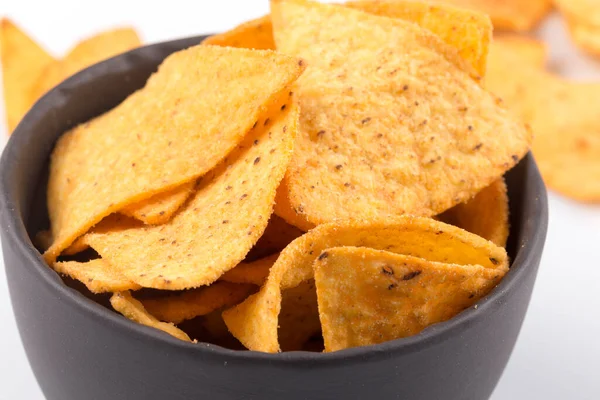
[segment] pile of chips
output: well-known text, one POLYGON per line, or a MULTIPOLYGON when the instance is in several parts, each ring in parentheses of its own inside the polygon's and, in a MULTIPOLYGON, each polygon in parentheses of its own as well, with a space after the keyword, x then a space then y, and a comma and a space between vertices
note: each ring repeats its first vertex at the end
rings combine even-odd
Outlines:
POLYGON ((396 0, 329 5, 303 0, 272 0, 271 14, 167 57, 143 87, 113 109, 63 134, 51 155, 48 200, 51 230, 37 235, 45 259, 54 270, 84 284, 90 296, 110 296, 110 305, 125 317, 182 339, 266 352, 302 350, 333 351, 407 337, 454 316, 486 296, 510 269, 505 246, 509 231, 507 189, 502 177, 529 151, 533 133, 484 86, 488 51, 492 41, 492 25, 487 15, 450 6, 396 0))
MULTIPOLYGON (((564 18, 575 44, 592 55, 600 55, 600 6, 593 0, 438 0, 427 3, 416 0, 361 0, 346 2, 345 6, 375 15, 410 21, 432 32, 455 48, 461 57, 473 66, 472 76, 477 80, 487 74, 485 86, 504 101, 504 105, 532 127, 536 139, 532 149, 547 185, 563 195, 585 202, 600 202, 600 130, 595 122, 598 111, 594 100, 597 96, 597 84, 572 83, 545 71, 545 45, 528 36, 552 10, 554 5, 564 18), (489 31, 490 20, 495 30, 494 41, 489 31)), ((8 132, 12 131, 26 112, 41 95, 68 76, 92 64, 140 45, 140 40, 133 29, 126 28, 105 32, 81 42, 61 60, 55 59, 10 21, 4 18, 0 23, 0 43, 8 132)), ((243 24, 230 31, 212 37, 204 43, 224 46, 283 51, 291 51, 300 43, 291 43, 282 37, 276 45, 271 14, 243 24)), ((304 169, 289 175, 292 183, 285 182, 277 197, 277 212, 290 220, 294 217, 283 193, 289 191, 307 203, 312 199, 304 192, 298 193, 294 180, 312 179, 304 169)), ((145 215, 142 219, 150 224, 168 220, 168 215, 155 215, 150 210, 132 209, 121 212, 135 218, 145 215)), ((327 220, 328 216, 311 215, 312 219, 295 218, 294 224, 306 230, 327 220)), ((179 197, 170 199, 175 207, 188 196, 180 191, 179 197)), ((336 181, 330 185, 352 185, 351 181, 336 181)), ((337 140, 336 134, 329 134, 323 142, 337 140)), ((413 211, 399 208, 396 213, 413 211)), ((323 186, 322 191, 331 189, 323 186)), ((442 204, 437 209, 447 207, 442 204)))

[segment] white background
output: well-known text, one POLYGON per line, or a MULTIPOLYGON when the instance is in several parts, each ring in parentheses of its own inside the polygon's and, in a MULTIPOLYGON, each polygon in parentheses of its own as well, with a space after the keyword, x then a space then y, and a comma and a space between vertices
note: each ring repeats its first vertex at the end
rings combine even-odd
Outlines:
MULTIPOLYGON (((600 207, 580 204, 550 193, 550 228, 540 271, 527 318, 513 356, 491 400, 537 399, 550 400, 576 399, 581 400, 600 399, 600 256, 600 207)), ((137 28, 147 43, 210 32, 222 31, 245 20, 265 14, 268 10, 268 0, 202 0, 188 1, 178 0, 160 1, 106 0, 99 2, 71 0, 36 1, 32 0, 0 0, 0 16, 9 16, 28 31, 36 39, 57 55, 64 53, 79 39, 100 30, 117 25, 130 24, 137 28)), ((43 400, 42 396, 26 360, 14 322, 4 274, 0 272, 0 400, 43 400)), ((600 81, 600 63, 586 57, 572 47, 559 17, 553 16, 540 27, 538 35, 551 43, 551 68, 564 75, 579 80, 600 81)), ((600 92, 599 99, 590 99, 590 104, 597 104, 600 124, 600 92)), ((0 126, 0 147, 7 132, 0 126)))

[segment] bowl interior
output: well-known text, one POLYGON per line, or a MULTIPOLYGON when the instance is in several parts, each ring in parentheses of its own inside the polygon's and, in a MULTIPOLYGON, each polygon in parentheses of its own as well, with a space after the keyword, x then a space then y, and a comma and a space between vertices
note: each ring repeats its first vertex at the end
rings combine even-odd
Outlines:
MULTIPOLYGON (((3 207, 3 224, 12 224, 18 241, 32 254, 36 251, 31 243, 37 232, 49 227, 46 198, 49 156, 58 137, 68 129, 116 106, 132 92, 142 87, 164 58, 173 52, 199 43, 204 37, 200 36, 191 38, 144 47, 88 68, 64 82, 41 99, 28 114, 13 134, 3 155, 0 167, 0 202, 3 207)), ((501 287, 508 288, 513 280, 517 279, 521 269, 527 268, 527 260, 533 250, 539 249, 539 241, 544 242, 547 220, 546 196, 544 187, 532 157, 530 154, 506 175, 510 200, 511 229, 507 249, 514 267, 496 289, 479 303, 482 312, 485 308, 486 303, 505 292, 501 287)), ((415 337, 391 342, 410 344, 433 335, 475 316, 470 308, 449 321, 431 326, 415 337)), ((45 265, 37 252, 35 266, 43 274, 57 275, 45 265)), ((84 293, 83 286, 74 281, 67 281, 68 285, 84 293)), ((104 310, 106 318, 114 318, 117 314, 104 310)), ((151 329, 142 327, 150 334, 157 334, 151 329)), ((53 280, 58 286, 61 282, 54 276, 53 280)), ((80 296, 81 301, 91 301, 80 296)))

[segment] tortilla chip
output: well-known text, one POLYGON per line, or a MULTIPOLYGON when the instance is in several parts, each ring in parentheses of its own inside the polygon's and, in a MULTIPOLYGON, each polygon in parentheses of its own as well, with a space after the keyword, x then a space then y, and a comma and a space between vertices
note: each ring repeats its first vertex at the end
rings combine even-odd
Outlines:
POLYGON ((264 116, 270 106, 282 97, 287 97, 289 87, 305 67, 297 59, 268 51, 256 51, 200 45, 175 53, 167 58, 143 88, 130 96, 116 108, 68 132, 60 138, 52 154, 48 192, 48 208, 55 242, 44 255, 49 264, 70 244, 106 216, 123 208, 192 181, 213 169, 238 144, 257 121, 264 116))
POLYGON ((148 312, 161 321, 170 322, 177 324, 184 321, 203 315, 207 314, 224 307, 229 307, 239 303, 256 290, 256 286, 248 284, 238 284, 227 282, 217 282, 212 285, 175 294, 169 294, 162 297, 145 299, 141 300, 141 302, 148 312))
POLYGON ((118 292, 130 290, 138 290, 142 287, 129 280, 103 259, 93 259, 86 262, 71 261, 54 263, 52 267, 57 272, 70 277, 81 282, 93 293, 101 293, 118 292))
POLYGON ((147 224, 155 225, 167 223, 191 195, 195 187, 196 181, 191 181, 181 186, 166 192, 160 193, 144 201, 124 207, 120 212, 125 215, 135 218, 147 224))
POLYGON ((600 92, 600 84, 573 83, 558 81, 550 81, 540 90, 536 108, 530 121, 532 127, 537 135, 532 149, 546 185, 562 194, 581 201, 592 202, 600 202, 600 127, 598 123, 599 107, 595 100, 600 92))
POLYGON ((465 203, 460 204, 452 208, 439 216, 439 219, 444 222, 459 227, 493 242, 498 246, 505 247, 509 233, 509 202, 506 185, 504 179, 500 179, 481 191, 472 199, 465 203))
POLYGON ((83 237, 80 237, 72 243, 69 247, 62 252, 62 255, 64 255, 68 256, 77 254, 86 250, 89 248, 89 245, 84 241, 83 237))
POLYGON ((136 32, 133 28, 122 28, 104 32, 89 38, 77 44, 64 58, 59 61, 49 64, 44 71, 40 74, 33 91, 34 100, 38 99, 48 91, 61 82, 69 77, 94 64, 138 47, 142 44, 140 39, 136 32))
POLYGON ((496 30, 502 30, 522 32, 528 31, 532 29, 551 11, 552 5, 552 0, 449 0, 439 0, 439 1, 461 7, 479 11, 489 15, 496 30))
POLYGON ((112 264, 120 268, 125 276, 144 287, 161 289, 178 290, 208 285, 239 264, 263 233, 272 211, 276 188, 282 178, 291 156, 295 134, 297 128, 298 108, 288 96, 284 105, 276 104, 266 120, 261 120, 233 153, 228 155, 220 166, 203 177, 195 195, 187 203, 168 223, 156 226, 134 224, 122 218, 96 229, 85 236, 86 242, 112 264))
POLYGON ((544 71, 544 67, 547 57, 547 49, 543 43, 534 39, 517 38, 513 36, 503 36, 499 38, 495 38, 490 49, 485 86, 497 95, 501 97, 505 105, 515 114, 527 122, 531 122, 532 114, 538 107, 537 95, 548 80, 552 80, 551 75, 544 71))
POLYGON ((600 21, 595 24, 591 23, 587 23, 585 19, 575 17, 571 18, 567 17, 566 19, 569 32, 573 41, 578 47, 586 52, 596 56, 600 55, 600 21))
POLYGON ((304 232, 289 224, 283 219, 274 214, 273 214, 270 219, 268 224, 262 236, 248 254, 245 261, 253 261, 279 252, 295 239, 303 234, 304 232))
POLYGON ((278 189, 276 195, 274 211, 277 216, 281 218, 289 224, 305 232, 315 227, 315 224, 308 222, 298 209, 294 209, 289 198, 289 190, 287 181, 284 177, 278 189))
POLYGON ((598 108, 594 100, 600 92, 600 84, 568 82, 545 71, 537 61, 539 57, 533 57, 514 51, 509 47, 495 42, 491 50, 486 84, 488 88, 503 98, 505 103, 518 115, 531 125, 536 137, 533 144, 533 152, 545 182, 551 188, 569 197, 588 202, 600 202, 600 127, 597 122, 598 118, 598 108), (519 63, 519 68, 514 68, 515 63, 519 63))
POLYGON ((272 34, 272 23, 269 15, 244 23, 231 30, 221 34, 211 36, 203 41, 202 44, 225 46, 254 49, 275 50, 275 45, 272 34))
POLYGON ((597 1, 591 0, 555 0, 556 5, 563 15, 572 39, 575 44, 583 50, 593 55, 600 55, 600 5, 597 1))
POLYGON ((486 268, 506 271, 508 267, 508 258, 505 250, 480 237, 453 226, 430 219, 408 216, 381 218, 377 220, 349 220, 320 225, 297 239, 285 248, 271 269, 267 281, 258 293, 251 296, 240 304, 224 312, 223 317, 231 333, 249 349, 266 352, 280 352, 277 330, 281 306, 282 292, 288 290, 313 279, 313 262, 328 248, 343 246, 356 246, 373 248, 421 258, 431 261, 467 265, 480 265, 486 268))
POLYGON ((309 280, 298 285, 298 286, 282 292, 281 309, 278 322, 278 335, 281 351, 299 351, 308 340, 317 333, 321 331, 321 326, 317 302, 317 295, 314 280, 309 280))
POLYGON ((547 45, 543 41, 527 37, 507 34, 505 35, 496 35, 490 48, 488 64, 491 68, 497 67, 499 65, 505 66, 507 59, 513 60, 520 65, 522 63, 540 68, 544 68, 548 58, 548 50, 547 45))
POLYGON ((489 269, 478 265, 462 265, 433 262, 420 258, 373 249, 353 247, 338 247, 326 250, 327 257, 318 257, 314 265, 318 304, 326 352, 336 351, 348 348, 376 344, 417 334, 430 325, 447 320, 474 304, 493 289, 505 274, 506 270, 489 269))
POLYGON ((479 12, 454 7, 443 4, 435 4, 418 1, 401 1, 397 0, 377 1, 368 0, 345 3, 347 7, 354 8, 371 14, 393 18, 398 18, 413 22, 439 36, 443 41, 456 48, 461 56, 473 66, 477 73, 477 77, 484 77, 486 70, 486 63, 488 50, 492 37, 492 24, 488 16, 479 12))
POLYGON ((120 313, 128 319, 134 322, 160 330, 181 340, 190 342, 191 340, 187 334, 172 324, 171 323, 161 322, 153 316, 147 312, 143 305, 138 300, 134 299, 128 291, 114 293, 110 299, 110 303, 116 311, 120 313))
POLYGON ((252 262, 241 262, 234 268, 224 273, 218 280, 234 283, 243 284, 252 284, 258 286, 262 286, 266 280, 269 273, 270 269, 277 259, 280 253, 276 253, 257 260, 252 262))
POLYGON ((293 159, 286 176, 288 195, 292 208, 315 225, 341 219, 377 217, 382 214, 436 215, 470 198, 500 177, 526 154, 532 139, 532 133, 499 105, 495 96, 483 90, 467 73, 472 70, 455 51, 430 32, 405 21, 374 16, 339 6, 291 0, 272 2, 272 9, 275 37, 278 49, 285 53, 300 55, 308 61, 307 72, 298 80, 296 92, 301 109, 300 127, 293 159))
POLYGON ((0 58, 2 66, 3 86, 8 132, 12 132, 33 104, 32 93, 35 83, 48 64, 53 62, 54 58, 49 54, 24 32, 7 18, 1 18, 0 23, 0 58))

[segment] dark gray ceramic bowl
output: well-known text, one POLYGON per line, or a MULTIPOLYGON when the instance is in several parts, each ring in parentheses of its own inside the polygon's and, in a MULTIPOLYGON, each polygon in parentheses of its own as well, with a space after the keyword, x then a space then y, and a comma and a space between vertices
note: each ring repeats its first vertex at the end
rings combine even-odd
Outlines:
POLYGON ((201 36, 144 47, 91 67, 64 82, 38 102, 14 132, 2 156, 0 170, 1 235, 7 276, 14 310, 27 355, 43 392, 49 400, 280 399, 341 399, 482 400, 490 396, 509 358, 525 316, 541 256, 547 228, 547 203, 545 189, 532 157, 528 156, 507 175, 511 202, 512 228, 508 250, 513 261, 511 271, 489 296, 451 320, 432 326, 415 336, 378 345, 325 354, 304 352, 273 354, 228 350, 215 345, 185 343, 160 332, 131 322, 99 305, 65 284, 44 262, 30 240, 37 231, 48 224, 45 203, 48 157, 58 137, 67 129, 115 106, 134 90, 140 87, 168 54, 200 42, 201 36))

